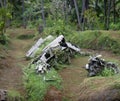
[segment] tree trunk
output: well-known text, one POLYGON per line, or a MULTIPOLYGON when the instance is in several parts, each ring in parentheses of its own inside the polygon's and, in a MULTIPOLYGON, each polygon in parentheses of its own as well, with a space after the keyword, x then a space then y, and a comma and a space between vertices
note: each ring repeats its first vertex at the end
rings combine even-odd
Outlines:
POLYGON ((7 2, 5 1, 7 0, 4 0, 4 6, 6 7, 7 2))
POLYGON ((85 9, 87 10, 89 7, 89 0, 85 0, 85 9))
POLYGON ((110 12, 111 4, 111 0, 108 0, 108 4, 107 17, 107 30, 109 30, 110 18, 110 12))
POLYGON ((107 0, 104 0, 104 26, 106 30, 107 28, 107 0))
POLYGON ((45 28, 46 24, 45 20, 44 7, 44 0, 41 0, 41 3, 42 13, 43 25, 45 28))
POLYGON ((67 6, 67 1, 65 0, 64 5, 64 12, 65 16, 64 14, 65 18, 63 19, 65 19, 65 23, 69 22, 68 21, 68 17, 67 6))
POLYGON ((2 0, 0 0, 0 6, 3 7, 3 3, 2 0))
POLYGON ((74 4, 77 16, 78 23, 79 29, 81 27, 80 20, 80 18, 78 8, 76 0, 72 0, 74 1, 74 4))
POLYGON ((116 19, 115 12, 115 0, 113 0, 113 17, 114 25, 116 23, 116 19))
POLYGON ((96 0, 95 3, 95 8, 97 11, 98 4, 98 0, 96 0))
POLYGON ((86 0, 82 0, 82 8, 81 17, 82 29, 83 32, 84 28, 85 21, 84 17, 85 5, 86 0))
MULTIPOLYGON (((22 0, 22 14, 24 14, 25 9, 24 4, 24 0, 22 0)), ((26 19, 24 15, 23 16, 23 20, 22 18, 23 22, 23 27, 26 28, 25 19, 26 19)))

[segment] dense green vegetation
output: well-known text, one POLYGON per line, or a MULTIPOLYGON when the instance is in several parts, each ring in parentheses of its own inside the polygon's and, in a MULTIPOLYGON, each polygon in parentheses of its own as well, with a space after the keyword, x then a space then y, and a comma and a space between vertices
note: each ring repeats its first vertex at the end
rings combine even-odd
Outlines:
POLYGON ((36 75, 36 73, 34 69, 35 68, 34 65, 31 65, 28 69, 28 67, 24 69, 24 83, 26 90, 26 95, 27 93, 26 97, 27 101, 41 101, 43 100, 46 93, 49 87, 53 86, 57 88, 58 89, 62 89, 61 81, 61 77, 58 75, 57 71, 56 71, 53 69, 52 69, 45 74, 42 75, 38 74, 40 75, 36 75))
POLYGON ((40 33, 44 30, 42 29, 47 29, 46 33, 58 35, 60 34, 69 35, 67 34, 72 34, 71 30, 92 30, 97 29, 95 30, 103 29, 107 29, 119 30, 120 28, 120 1, 118 0, 78 0, 80 1, 72 0, 44 0, 18 0, 14 1, 8 0, 1 0, 0 5, 0 31, 0 43, 5 44, 7 39, 5 33, 6 26, 7 27, 11 27, 9 26, 15 27, 19 27, 23 26, 24 28, 28 27, 29 28, 35 28, 40 33))
POLYGON ((77 33, 79 32, 76 33, 75 31, 74 36, 72 35, 69 36, 69 40, 74 43, 79 45, 80 47, 85 48, 93 49, 98 50, 109 50, 113 52, 114 53, 120 54, 119 50, 120 48, 120 43, 118 39, 120 35, 120 32, 115 33, 103 31, 84 31, 86 32, 81 32, 77 33), (114 38, 113 36, 114 34, 114 38))

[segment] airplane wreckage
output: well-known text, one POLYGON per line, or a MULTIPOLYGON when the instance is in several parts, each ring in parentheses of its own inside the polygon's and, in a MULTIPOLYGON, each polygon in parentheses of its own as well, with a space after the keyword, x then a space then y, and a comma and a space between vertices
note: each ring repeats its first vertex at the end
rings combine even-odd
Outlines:
MULTIPOLYGON (((35 66, 36 73, 38 73, 42 74, 47 72, 48 69, 49 71, 51 67, 54 67, 54 65, 59 59, 58 55, 60 52, 64 52, 64 53, 62 57, 64 57, 65 62, 70 62, 70 58, 76 53, 78 53, 84 55, 88 55, 88 53, 82 52, 81 52, 80 48, 74 45, 69 42, 66 42, 65 37, 62 35, 61 35, 54 39, 54 37, 50 35, 44 39, 40 38, 32 48, 27 52, 26 57, 29 58, 34 57, 36 52, 39 50, 40 45, 44 43, 47 40, 52 40, 50 39, 54 40, 51 42, 46 46, 45 46, 39 56, 32 61, 31 64, 34 64, 35 66)), ((112 69, 114 73, 118 73, 119 71, 119 70, 116 64, 115 64, 111 62, 107 62, 103 59, 99 58, 101 57, 101 55, 97 55, 97 56, 90 57, 89 61, 90 62, 85 65, 85 68, 88 72, 88 76, 95 76, 99 73, 106 68, 108 69, 112 69)))
MULTIPOLYGON (((53 64, 54 63, 50 61, 52 61, 57 62, 58 58, 58 53, 63 52, 65 53, 65 56, 62 56, 67 59, 70 63, 70 55, 75 54, 72 52, 75 52, 83 54, 84 53, 80 52, 80 48, 76 47, 78 46, 73 45, 69 42, 66 42, 64 37, 65 36, 61 35, 59 36, 50 43, 44 48, 39 56, 33 60, 31 64, 35 64, 36 65, 36 69, 35 67, 37 73, 44 73, 49 69, 50 69, 53 64)), ((45 41, 50 39, 54 39, 53 38, 52 36, 48 36, 47 38, 43 39, 42 38, 38 40, 36 44, 27 52, 26 57, 34 57, 34 56, 40 45, 45 41)))

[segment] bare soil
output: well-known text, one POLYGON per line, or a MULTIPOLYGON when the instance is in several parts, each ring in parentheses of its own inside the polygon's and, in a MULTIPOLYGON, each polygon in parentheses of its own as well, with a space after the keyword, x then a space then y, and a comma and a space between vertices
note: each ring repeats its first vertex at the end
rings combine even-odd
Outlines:
POLYGON ((50 87, 48 90, 46 95, 44 101, 62 101, 62 96, 63 96, 61 91, 57 89, 54 87, 50 87))
POLYGON ((23 77, 22 68, 25 66, 27 66, 28 61, 26 61, 25 56, 26 53, 29 48, 27 48, 33 44, 33 39, 29 40, 20 40, 17 38, 19 35, 26 34, 33 34, 34 32, 34 30, 17 29, 9 29, 8 28, 7 33, 10 37, 10 42, 8 46, 10 48, 4 49, 0 49, 0 54, 5 57, 3 58, 1 58, 0 61, 0 89, 11 90, 16 90, 20 92, 24 91, 23 90, 23 86, 22 75, 23 77))

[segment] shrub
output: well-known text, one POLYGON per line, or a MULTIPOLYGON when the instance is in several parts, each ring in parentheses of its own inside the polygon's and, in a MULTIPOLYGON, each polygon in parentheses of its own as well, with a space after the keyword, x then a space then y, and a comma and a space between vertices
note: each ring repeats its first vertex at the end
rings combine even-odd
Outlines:
POLYGON ((120 23, 115 24, 113 23, 110 24, 110 29, 116 30, 120 30, 120 23))
POLYGON ((112 69, 104 68, 104 70, 100 73, 97 75, 102 76, 110 76, 114 75, 114 71, 112 69))
POLYGON ((23 40, 22 39, 24 40, 25 39, 31 39, 36 36, 34 34, 30 34, 28 35, 21 35, 16 38, 23 40))
POLYGON ((26 89, 27 95, 27 101, 43 101, 45 95, 48 89, 48 87, 53 86, 54 86, 59 89, 61 89, 61 79, 57 72, 58 71, 56 71, 53 69, 52 68, 49 72, 48 70, 48 73, 42 75, 38 74, 35 73, 34 65, 30 65, 32 66, 29 68, 24 68, 24 85, 26 89), (44 76, 46 79, 47 80, 44 80, 44 76))
POLYGON ((107 33, 100 31, 86 31, 79 33, 75 32, 74 34, 69 35, 68 39, 73 43, 78 45, 82 48, 98 49, 103 50, 109 50, 113 52, 114 53, 120 54, 120 50, 119 52, 120 47, 120 43, 117 38, 112 38, 110 34, 108 33, 107 33))
POLYGON ((72 28, 68 25, 66 25, 64 21, 60 19, 56 21, 54 19, 53 21, 53 25, 52 26, 45 29, 44 32, 45 35, 50 35, 57 36, 63 34, 61 35, 69 36, 67 35, 72 34, 72 29, 71 31, 72 28))
POLYGON ((0 43, 4 45, 8 43, 9 42, 9 38, 6 34, 2 34, 1 36, 0 34, 0 43))

